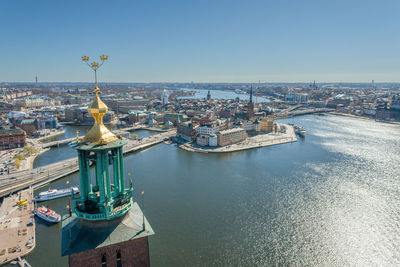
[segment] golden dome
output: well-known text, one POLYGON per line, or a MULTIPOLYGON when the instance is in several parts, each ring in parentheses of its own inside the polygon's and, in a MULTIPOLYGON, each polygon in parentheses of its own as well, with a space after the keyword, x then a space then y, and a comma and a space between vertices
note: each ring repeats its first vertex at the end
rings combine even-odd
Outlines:
POLYGON ((88 111, 93 117, 95 121, 92 127, 82 140, 84 142, 88 142, 98 144, 106 144, 113 141, 118 139, 116 135, 109 130, 103 123, 103 116, 108 112, 108 108, 104 102, 100 98, 98 93, 100 91, 96 83, 96 87, 94 91, 96 95, 92 103, 88 109, 88 111))

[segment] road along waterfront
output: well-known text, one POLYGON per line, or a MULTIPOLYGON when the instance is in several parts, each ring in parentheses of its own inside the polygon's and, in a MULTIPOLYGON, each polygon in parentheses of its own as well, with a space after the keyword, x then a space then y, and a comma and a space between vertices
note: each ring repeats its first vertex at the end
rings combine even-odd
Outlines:
MULTIPOLYGON (((400 130, 399 126, 339 116, 327 115, 298 117, 279 121, 305 127, 307 131, 305 138, 299 138, 297 142, 232 153, 216 154, 191 153, 178 148, 174 145, 161 144, 128 156, 124 160, 126 181, 133 180, 134 198, 140 205, 141 190, 145 191, 146 210, 145 214, 157 234, 150 238, 150 253, 152 266, 317 266, 400 266, 400 230, 398 226, 400 222, 400 182, 398 172, 400 130)), ((47 225, 37 220, 36 233, 37 243, 34 251, 26 258, 34 266, 67 266, 67 259, 60 256, 61 225, 47 225)), ((79 177, 76 173, 51 183, 51 188, 62 188, 79 184, 79 177)), ((68 198, 52 200, 47 203, 51 208, 62 214, 67 213, 68 198)), ((58 156, 55 148, 39 156, 38 161, 45 165, 42 159, 51 160, 58 156)))

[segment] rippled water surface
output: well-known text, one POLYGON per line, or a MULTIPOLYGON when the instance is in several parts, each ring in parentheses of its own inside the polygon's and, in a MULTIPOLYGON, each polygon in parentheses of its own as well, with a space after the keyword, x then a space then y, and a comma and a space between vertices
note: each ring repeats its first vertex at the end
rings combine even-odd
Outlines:
MULTIPOLYGON (((268 266, 272 265, 325 266, 400 266, 400 180, 399 173, 400 151, 400 126, 385 124, 367 120, 328 115, 324 116, 308 116, 285 120, 305 127, 307 131, 306 137, 294 143, 223 155, 203 155, 180 150, 175 146, 163 144, 125 158, 126 173, 130 172, 134 185, 136 198, 141 190, 145 191, 145 213, 156 234, 150 238, 150 253, 152 266, 268 266)), ((60 258, 60 225, 48 226, 40 223, 37 227, 37 249, 27 258, 33 266, 67 266, 67 258, 60 258)), ((67 200, 56 200, 48 204, 62 214, 67 204, 67 200)), ((66 179, 77 184, 79 176, 73 175, 55 183, 54 187, 64 187, 66 179)))

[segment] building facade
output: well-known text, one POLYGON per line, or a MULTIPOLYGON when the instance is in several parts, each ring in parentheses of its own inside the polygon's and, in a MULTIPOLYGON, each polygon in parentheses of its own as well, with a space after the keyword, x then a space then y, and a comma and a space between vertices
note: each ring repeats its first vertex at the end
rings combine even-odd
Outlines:
POLYGON ((209 145, 210 147, 214 147, 218 146, 218 140, 217 135, 213 134, 212 133, 209 137, 209 145))
POLYGON ((188 121, 189 122, 184 122, 179 124, 177 127, 177 136, 183 139, 188 141, 192 141, 196 139, 197 133, 198 125, 193 124, 192 122, 188 121))
POLYGON ((220 146, 224 146, 229 145, 240 142, 245 140, 248 136, 245 129, 241 128, 235 128, 227 130, 223 131, 220 131, 218 135, 218 145, 220 146))
POLYGON ((3 150, 24 147, 26 143, 26 133, 21 129, 17 127, 13 127, 1 126, 0 129, 0 149, 3 150))
POLYGON ((273 116, 268 116, 270 117, 265 117, 260 119, 259 121, 260 125, 260 131, 265 132, 272 132, 274 123, 274 119, 273 116))
POLYGON ((163 90, 161 98, 162 105, 167 105, 168 103, 168 92, 167 90, 163 90))
POLYGON ((219 126, 215 124, 206 124, 198 127, 198 133, 201 134, 205 135, 216 134, 219 130, 219 126))
POLYGON ((201 134, 199 135, 198 135, 196 139, 196 143, 201 146, 208 146, 209 144, 209 135, 201 134))

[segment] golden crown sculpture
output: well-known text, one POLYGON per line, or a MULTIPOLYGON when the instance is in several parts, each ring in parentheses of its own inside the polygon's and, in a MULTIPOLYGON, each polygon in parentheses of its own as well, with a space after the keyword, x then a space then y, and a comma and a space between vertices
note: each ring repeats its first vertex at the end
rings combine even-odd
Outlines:
POLYGON ((82 140, 82 142, 87 142, 94 143, 98 145, 106 144, 113 141, 118 139, 116 135, 113 133, 104 125, 103 120, 104 115, 108 112, 108 108, 106 104, 100 99, 99 94, 100 90, 98 86, 97 79, 97 70, 103 65, 106 60, 108 60, 108 56, 104 54, 100 56, 101 61, 100 65, 98 62, 94 61, 91 63, 89 63, 89 57, 85 56, 82 56, 82 60, 95 72, 95 87, 94 91, 96 95, 92 103, 88 108, 88 112, 93 116, 94 120, 94 124, 92 127, 82 140))

